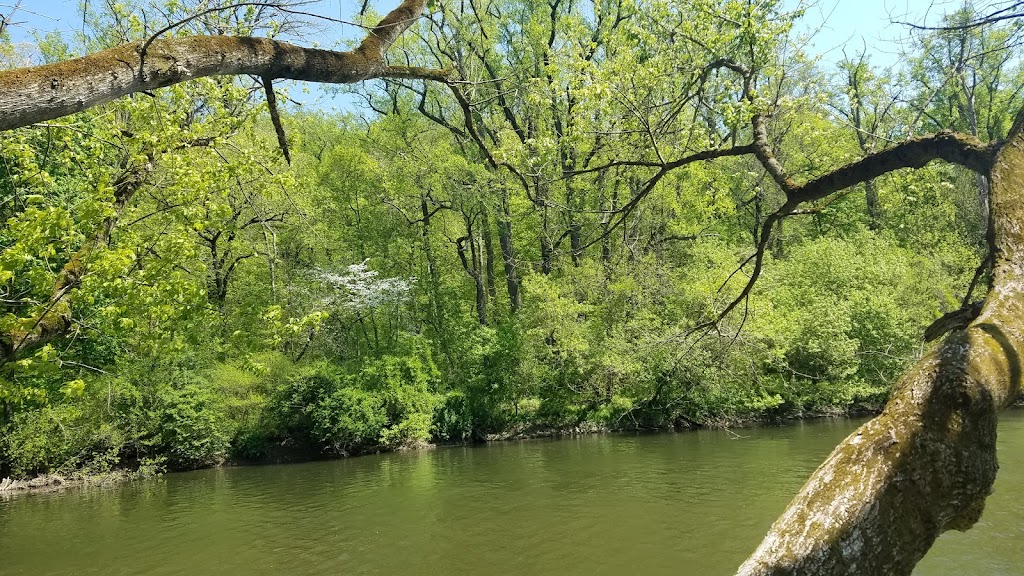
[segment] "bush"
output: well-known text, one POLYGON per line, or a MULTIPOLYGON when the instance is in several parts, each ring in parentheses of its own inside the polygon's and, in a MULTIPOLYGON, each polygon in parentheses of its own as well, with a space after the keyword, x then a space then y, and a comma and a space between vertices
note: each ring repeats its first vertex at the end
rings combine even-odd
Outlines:
POLYGON ((320 440, 328 444, 336 451, 346 453, 352 451, 362 451, 374 448, 378 444, 383 442, 382 438, 387 430, 388 420, 381 398, 358 388, 343 386, 335 388, 328 396, 319 399, 311 407, 310 413, 312 425, 312 433, 320 440))
POLYGON ((18 413, 0 432, 0 460, 6 462, 13 476, 25 476, 38 473, 58 472, 72 466, 80 456, 89 451, 91 440, 89 430, 83 424, 82 411, 74 405, 49 405, 35 410, 18 413))
POLYGON ((232 429, 232 438, 230 444, 230 454, 247 460, 256 461, 266 458, 271 444, 279 434, 273 418, 268 414, 270 398, 277 384, 290 378, 297 371, 297 366, 280 353, 269 352, 246 355, 240 363, 217 363, 207 372, 213 388, 218 396, 223 399, 227 417, 232 429))
POLYGON ((179 387, 168 387, 159 391, 154 415, 158 428, 151 444, 157 453, 167 456, 169 465, 178 469, 196 468, 217 463, 223 459, 228 450, 230 437, 223 399, 216 395, 205 383, 189 383, 179 387))
POLYGON ((473 437, 474 431, 474 424, 473 411, 468 397, 461 391, 451 391, 444 395, 435 409, 431 428, 433 436, 439 439, 449 441, 465 441, 473 437))
POLYGON ((389 356, 367 361, 350 372, 328 362, 321 362, 310 366, 291 378, 274 394, 270 409, 281 433, 301 441, 321 443, 330 449, 344 453, 362 452, 380 449, 393 449, 429 440, 437 397, 430 389, 437 376, 437 371, 425 347, 415 344, 403 356, 389 356))
POLYGON ((126 435, 116 424, 103 416, 88 399, 76 399, 57 404, 50 404, 16 414, 6 426, 0 429, 0 468, 7 468, 6 472, 18 477, 42 473, 76 474, 81 472, 95 474, 108 472, 121 463, 120 455, 127 443, 126 435))
POLYGON ((445 388, 449 390, 435 417, 435 431, 442 439, 459 440, 483 437, 490 433, 504 431, 512 424, 520 422, 519 402, 535 390, 536 377, 523 371, 522 327, 513 319, 509 319, 493 328, 476 326, 461 340, 464 346, 460 360, 461 370, 448 374, 445 388))
POLYGON ((430 437, 430 426, 436 399, 431 390, 431 383, 436 380, 438 374, 425 343, 416 341, 409 352, 401 356, 388 356, 366 363, 359 372, 356 378, 359 388, 379 399, 386 417, 386 423, 380 432, 379 441, 384 448, 395 448, 427 441, 430 437))
POLYGON ((791 257, 771 263, 759 288, 761 305, 750 322, 749 332, 767 345, 771 359, 764 368, 765 374, 791 382, 814 404, 834 400, 839 403, 853 402, 860 396, 873 396, 875 392, 854 390, 863 384, 869 389, 889 386, 919 351, 924 326, 943 311, 957 307, 955 278, 884 237, 862 234, 843 239, 831 238, 818 239, 791 249, 791 257), (807 380, 826 390, 821 394, 797 384, 796 380, 807 380), (849 383, 850 391, 838 392, 845 384, 849 383))

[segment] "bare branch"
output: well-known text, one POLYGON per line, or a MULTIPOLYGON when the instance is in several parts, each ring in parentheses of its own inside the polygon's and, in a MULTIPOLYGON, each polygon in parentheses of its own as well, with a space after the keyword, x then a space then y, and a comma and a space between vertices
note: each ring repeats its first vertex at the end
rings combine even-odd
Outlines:
POLYGON ((287 163, 291 165, 291 157, 288 145, 286 133, 281 119, 273 86, 272 81, 269 77, 264 77, 262 80, 267 100, 268 107, 271 120, 274 127, 278 142, 281 150, 287 163))

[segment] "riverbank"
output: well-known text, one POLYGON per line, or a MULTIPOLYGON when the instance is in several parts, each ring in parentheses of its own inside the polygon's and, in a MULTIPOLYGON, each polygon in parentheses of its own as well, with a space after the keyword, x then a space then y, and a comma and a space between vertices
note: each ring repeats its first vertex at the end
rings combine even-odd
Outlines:
MULTIPOLYGON (((701 429, 770 428, 789 425, 798 422, 811 422, 827 419, 850 419, 877 415, 881 411, 859 408, 842 412, 807 412, 797 415, 775 416, 723 419, 705 423, 681 422, 675 426, 645 429, 634 427, 610 427, 591 423, 562 427, 540 426, 520 426, 501 433, 489 434, 477 441, 461 442, 421 442, 400 446, 391 450, 378 450, 354 453, 342 453, 295 444, 286 441, 272 447, 264 459, 253 460, 227 458, 213 465, 200 467, 195 469, 225 468, 249 466, 268 466, 340 459, 391 452, 428 450, 443 446, 475 445, 546 438, 554 439, 599 434, 636 432, 645 433, 697 431, 701 429)), ((0 498, 16 495, 44 494, 86 487, 110 487, 130 481, 143 480, 167 473, 187 472, 188 470, 165 472, 148 469, 132 469, 124 468, 98 474, 75 473, 70 475, 44 474, 35 477, 20 479, 0 478, 0 498)), ((1024 410, 1024 396, 1010 410, 1024 410)))
POLYGON ((0 479, 0 498, 23 494, 44 494, 79 488, 92 487, 108 487, 118 485, 128 481, 148 478, 150 475, 126 469, 120 469, 100 474, 79 474, 66 476, 57 474, 44 474, 26 479, 18 479, 6 478, 0 479))
MULTIPOLYGON (((818 412, 780 417, 765 415, 759 417, 720 419, 703 423, 692 421, 680 421, 674 426, 647 428, 632 426, 613 427, 587 422, 572 426, 520 425, 499 433, 490 434, 474 441, 450 442, 439 441, 404 444, 389 450, 371 450, 353 453, 323 449, 296 443, 288 439, 270 446, 263 458, 253 459, 229 457, 211 465, 198 467, 193 470, 250 466, 268 466, 340 459, 392 452, 427 450, 442 446, 474 445, 546 438, 554 439, 599 434, 638 432, 645 433, 715 429, 768 427, 782 426, 799 421, 812 421, 827 418, 854 418, 877 413, 861 409, 844 412, 818 412)), ((27 478, 0 478, 0 497, 18 495, 45 494, 86 487, 110 487, 130 481, 142 480, 167 473, 187 472, 191 470, 162 471, 151 468, 120 468, 97 474, 92 474, 76 471, 70 474, 44 474, 27 478)))

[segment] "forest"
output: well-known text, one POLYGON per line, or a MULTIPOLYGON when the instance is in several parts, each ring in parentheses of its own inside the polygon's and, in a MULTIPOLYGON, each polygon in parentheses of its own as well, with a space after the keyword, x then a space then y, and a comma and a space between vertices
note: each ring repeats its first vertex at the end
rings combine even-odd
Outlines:
MULTIPOLYGON (((730 427, 819 416, 880 413, 900 377, 947 333, 968 326, 997 275, 990 152, 1010 135, 1024 100, 1024 69, 1017 52, 1024 20, 963 2, 932 27, 908 25, 897 65, 875 65, 865 46, 848 46, 838 59, 814 54, 799 25, 806 6, 775 0, 432 0, 399 27, 367 3, 347 22, 308 15, 302 2, 122 1, 89 4, 75 38, 39 34, 31 44, 11 40, 16 13, 0 21, 0 67, 14 75, 90 54, 113 59, 130 45, 140 72, 127 97, 82 97, 46 116, 27 112, 39 94, 0 93, 0 292, 0 477, 146 475, 220 465, 345 456, 438 444, 600 431, 730 427), (371 40, 385 42, 386 69, 349 77, 276 47, 272 62, 213 73, 167 55, 210 38, 233 38, 258 59, 265 49, 250 37, 298 43, 324 25, 351 30, 347 54, 361 54, 371 40), (344 110, 297 104, 302 79, 323 81, 344 110)), ((76 87, 71 68, 54 73, 43 88, 76 87)))

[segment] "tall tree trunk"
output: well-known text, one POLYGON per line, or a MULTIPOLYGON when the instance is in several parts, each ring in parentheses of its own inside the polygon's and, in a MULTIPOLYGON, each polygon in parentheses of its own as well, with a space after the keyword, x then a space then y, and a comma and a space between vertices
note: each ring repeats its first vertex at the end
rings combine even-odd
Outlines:
POLYGON ((421 197, 421 204, 420 202, 422 227, 421 230, 421 236, 424 254, 426 260, 428 276, 433 288, 440 285, 440 279, 430 237, 431 229, 431 214, 426 197, 421 197))
POLYGON ((536 193, 535 196, 541 219, 541 228, 539 236, 541 261, 541 272, 546 275, 550 274, 553 268, 554 245, 552 241, 550 216, 548 202, 548 196, 550 192, 547 184, 538 177, 534 179, 536 193))
POLYGON ((955 331, 913 366, 896 386, 883 413, 846 438, 817 469, 750 558, 738 569, 740 575, 909 575, 940 534, 951 529, 966 530, 978 521, 996 475, 996 428, 998 411, 1012 404, 1021 394, 1021 355, 1024 350, 1024 227, 1024 114, 1019 114, 1010 136, 997 155, 990 177, 995 250, 992 285, 979 317, 966 328, 955 331))
POLYGON ((475 217, 463 213, 467 231, 467 235, 456 239, 456 246, 459 258, 465 271, 474 281, 475 295, 475 305, 478 321, 482 326, 487 324, 487 309, 488 297, 482 264, 482 256, 479 247, 479 240, 473 227, 473 221, 475 217), (467 255, 466 247, 467 243, 469 248, 469 254, 467 255))
POLYGON ((613 214, 618 208, 618 201, 619 191, 621 184, 621 178, 617 177, 616 178, 612 188, 612 194, 608 208, 607 213, 603 215, 601 225, 602 232, 601 241, 601 252, 602 262, 606 265, 610 264, 611 256, 611 232, 610 228, 613 221, 613 214))
POLYGON ((501 213, 498 223, 498 233, 504 268, 507 290, 509 295, 511 312, 515 315, 520 309, 522 304, 519 279, 517 269, 518 264, 513 241, 511 214, 509 191, 503 186, 501 194, 501 213))
MULTIPOLYGON (((870 129, 866 130, 864 124, 864 111, 865 107, 861 92, 861 67, 858 65, 848 73, 848 85, 852 92, 850 117, 855 128, 854 132, 860 148, 865 155, 869 155, 873 153, 876 143, 877 137, 874 133, 880 119, 876 116, 870 129)), ((877 190, 873 180, 868 180, 864 182, 869 225, 870 230, 879 230, 881 223, 881 216, 877 190)))
POLYGON ((874 180, 869 180, 864 183, 865 189, 865 195, 869 220, 869 228, 872 230, 879 230, 881 226, 881 210, 879 202, 878 193, 874 180))
POLYGON ((478 321, 481 325, 487 325, 488 292, 486 286, 485 274, 482 263, 483 258, 479 237, 470 237, 471 251, 474 262, 475 275, 474 276, 476 292, 476 306, 478 321))
POLYGON ((772 256, 777 259, 785 257, 784 232, 784 220, 786 219, 780 217, 777 221, 772 245, 772 256))
POLYGON ((486 272, 487 292, 491 298, 496 297, 495 276, 494 264, 495 256, 488 213, 486 209, 481 213, 482 234, 484 246, 485 266, 486 272))
MULTIPOLYGON (((966 103, 966 107, 961 107, 963 112, 967 117, 971 134, 977 138, 980 132, 979 127, 975 96, 976 86, 968 86, 961 75, 961 87, 963 91, 966 103)), ((985 174, 976 174, 976 182, 978 197, 978 203, 982 224, 987 230, 990 216, 989 212, 990 208, 990 188, 988 178, 985 174)))
MULTIPOLYGON (((422 248, 427 267, 428 295, 428 307, 427 314, 429 323, 438 334, 445 334, 444 315, 440 313, 438 298, 440 287, 440 277, 431 240, 432 214, 426 196, 421 196, 420 206, 422 227, 421 234, 422 248)), ((442 348, 445 352, 446 357, 450 357, 446 338, 439 338, 442 348)))
POLYGON ((579 267, 581 263, 582 249, 581 225, 577 220, 575 215, 571 215, 569 234, 571 249, 571 254, 572 262, 574 267, 579 267))
POLYGON ((579 220, 579 212, 582 202, 579 196, 580 192, 574 185, 574 177, 571 171, 575 169, 578 160, 576 151, 573 147, 567 155, 568 162, 563 169, 563 176, 565 180, 566 194, 566 203, 568 210, 568 228, 571 251, 571 260, 574 267, 579 267, 581 263, 582 249, 582 238, 581 233, 582 225, 579 220))
POLYGON ((549 219, 547 213, 547 208, 542 208, 542 226, 540 238, 541 264, 541 270, 543 274, 548 275, 553 271, 553 261, 554 247, 549 232, 549 219))
POLYGON ((760 190, 755 193, 753 204, 753 224, 751 230, 752 235, 751 239, 755 248, 757 247, 757 244, 761 234, 761 227, 764 219, 763 196, 762 192, 760 190))
POLYGON ((985 175, 979 174, 976 177, 976 183, 978 191, 978 197, 980 214, 983 225, 986 229, 989 225, 990 213, 990 188, 988 179, 985 175))

